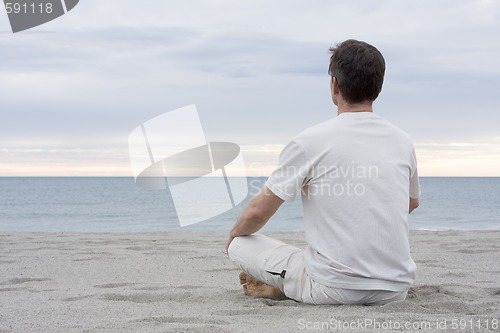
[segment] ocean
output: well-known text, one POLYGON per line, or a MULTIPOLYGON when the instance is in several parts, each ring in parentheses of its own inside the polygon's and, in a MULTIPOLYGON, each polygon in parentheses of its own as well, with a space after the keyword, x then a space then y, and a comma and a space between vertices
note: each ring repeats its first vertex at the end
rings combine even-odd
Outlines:
MULTIPOLYGON (((258 191, 265 181, 266 177, 248 178, 249 188, 249 195, 246 200, 229 211, 205 221, 185 227, 180 227, 173 202, 167 190, 152 190, 144 189, 136 185, 132 177, 0 177, 0 232, 203 232, 207 231, 228 232, 250 196, 258 191)), ((420 177, 422 195, 420 201, 420 207, 411 214, 409 220, 410 228, 420 230, 500 230, 500 178, 464 177, 420 177)), ((285 203, 262 230, 270 232, 297 232, 303 230, 302 214, 300 198, 290 203, 285 203)))

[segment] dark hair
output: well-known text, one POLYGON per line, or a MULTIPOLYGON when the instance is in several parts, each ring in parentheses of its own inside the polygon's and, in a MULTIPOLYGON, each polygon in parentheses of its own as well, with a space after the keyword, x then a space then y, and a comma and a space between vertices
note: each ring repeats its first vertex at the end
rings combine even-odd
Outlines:
POLYGON ((381 53, 373 46, 364 42, 351 39, 338 44, 334 47, 330 48, 331 55, 329 69, 329 75, 336 77, 339 84, 339 89, 344 99, 349 103, 358 103, 366 101, 374 101, 378 96, 382 89, 385 70, 385 62, 381 53))

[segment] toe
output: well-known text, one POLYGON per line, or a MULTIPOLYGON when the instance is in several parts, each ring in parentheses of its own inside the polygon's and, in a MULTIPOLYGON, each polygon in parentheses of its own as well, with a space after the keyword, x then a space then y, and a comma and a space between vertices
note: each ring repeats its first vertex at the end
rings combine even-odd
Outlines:
POLYGON ((240 283, 241 285, 245 284, 247 279, 247 275, 246 273, 242 271, 242 272, 239 273, 239 277, 240 283))

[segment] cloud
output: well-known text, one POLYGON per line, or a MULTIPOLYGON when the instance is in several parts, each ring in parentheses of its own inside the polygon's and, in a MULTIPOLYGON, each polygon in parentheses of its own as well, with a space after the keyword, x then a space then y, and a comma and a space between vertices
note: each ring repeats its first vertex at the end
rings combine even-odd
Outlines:
POLYGON ((297 75, 324 75, 326 66, 327 48, 323 44, 289 40, 262 34, 254 34, 248 33, 215 35, 195 42, 187 47, 165 52, 168 56, 172 56, 184 67, 188 69, 194 69, 218 75, 225 75, 231 77, 246 77, 251 76, 296 74, 297 75))
MULTIPOLYGON (((46 155, 58 160, 81 158, 85 164, 84 155, 75 155, 70 149, 123 150, 129 132, 144 121, 169 110, 193 103, 197 104, 205 131, 209 140, 230 141, 246 146, 284 144, 302 129, 336 115, 330 99, 326 69, 329 57, 328 46, 348 38, 358 38, 372 43, 382 51, 388 63, 384 90, 375 105, 375 111, 410 133, 417 143, 475 142, 476 138, 497 135, 500 116, 496 90, 500 80, 500 45, 493 42, 500 27, 500 3, 496 1, 373 1, 339 2, 320 0, 313 5, 305 1, 250 1, 235 2, 210 0, 183 2, 151 1, 144 3, 128 0, 119 2, 87 0, 63 17, 33 30, 17 34, 0 33, 0 118, 0 149, 59 149, 57 153, 46 155)), ((18 156, 32 157, 35 165, 39 155, 18 151, 18 156)), ((261 151, 250 156, 267 159, 270 155, 261 151)))
POLYGON ((32 73, 41 72, 65 72, 106 70, 108 66, 113 68, 115 63, 123 64, 126 60, 131 62, 128 69, 134 71, 138 65, 153 65, 146 60, 154 58, 159 59, 162 50, 179 47, 198 36, 198 32, 189 28, 177 27, 150 27, 140 28, 128 26, 110 26, 110 27, 79 29, 69 28, 57 33, 37 34, 29 34, 8 38, 4 37, 2 41, 3 46, 0 55, 0 72, 9 73, 28 72, 32 73))
POLYGON ((101 149, 75 148, 69 149, 32 147, 34 148, 1 148, 0 151, 0 174, 3 176, 131 176, 131 169, 129 163, 128 156, 125 152, 115 148, 101 149))
POLYGON ((419 174, 426 176, 494 176, 496 177, 500 176, 500 137, 484 137, 470 142, 423 143, 417 144, 415 146, 419 163, 419 174))

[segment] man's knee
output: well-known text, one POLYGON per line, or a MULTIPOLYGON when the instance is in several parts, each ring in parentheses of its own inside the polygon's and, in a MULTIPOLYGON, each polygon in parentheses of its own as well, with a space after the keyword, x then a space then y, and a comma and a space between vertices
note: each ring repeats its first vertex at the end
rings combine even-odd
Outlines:
POLYGON ((238 257, 241 250, 241 243, 243 238, 247 237, 249 236, 237 236, 239 237, 235 237, 231 242, 228 248, 228 254, 229 258, 233 261, 235 261, 236 257, 238 257))
POLYGON ((231 242, 228 247, 227 249, 227 253, 230 259, 232 260, 233 251, 235 243, 238 237, 235 237, 231 242))
POLYGON ((259 234, 251 234, 253 235, 235 237, 230 244, 228 248, 228 255, 231 261, 238 264, 243 264, 255 263, 255 258, 261 251, 265 249, 270 245, 265 242, 271 239, 259 234))

